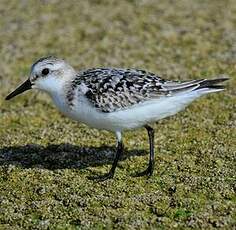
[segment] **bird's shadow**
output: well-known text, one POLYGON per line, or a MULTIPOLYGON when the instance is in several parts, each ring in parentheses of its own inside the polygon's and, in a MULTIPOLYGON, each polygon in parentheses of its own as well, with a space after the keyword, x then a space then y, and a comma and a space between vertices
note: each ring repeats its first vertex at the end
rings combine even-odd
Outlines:
MULTIPOLYGON (((68 144, 51 145, 45 146, 38 145, 32 144, 27 144, 29 145, 6 147, 0 148, 0 165, 15 165, 24 168, 42 168, 51 170, 60 169, 72 168, 83 169, 91 166, 93 167, 112 163, 115 155, 115 149, 108 146, 94 147, 82 147, 74 145, 68 144)), ((148 151, 142 150, 138 150, 134 149, 134 150, 125 151, 121 160, 124 160, 133 156, 139 156, 146 155, 148 151)))

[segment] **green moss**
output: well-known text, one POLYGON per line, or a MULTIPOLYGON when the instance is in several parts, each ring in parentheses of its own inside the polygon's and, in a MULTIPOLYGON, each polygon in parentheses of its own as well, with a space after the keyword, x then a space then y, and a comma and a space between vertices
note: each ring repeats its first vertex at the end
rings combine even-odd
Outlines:
POLYGON ((235 224, 235 169, 236 135, 235 112, 236 58, 235 51, 236 5, 234 0, 220 1, 157 1, 109 1, 31 1, 3 0, 0 4, 1 19, 0 23, 1 69, 0 80, 0 229, 147 229, 198 228, 209 229, 217 227, 231 229, 235 224), (17 85, 25 79, 34 60, 50 53, 66 59, 77 69, 99 66, 134 67, 143 68, 170 79, 190 79, 212 77, 221 74, 228 74, 231 78, 224 92, 207 96, 194 103, 183 112, 154 124, 155 131, 156 168, 152 178, 133 178, 132 174, 145 168, 148 160, 148 140, 146 132, 142 129, 125 133, 124 138, 126 151, 113 180, 97 183, 87 179, 88 175, 106 172, 110 167, 114 154, 115 138, 107 132, 95 130, 69 120, 57 112, 46 95, 34 92, 28 92, 10 102, 4 101, 4 97, 17 85))

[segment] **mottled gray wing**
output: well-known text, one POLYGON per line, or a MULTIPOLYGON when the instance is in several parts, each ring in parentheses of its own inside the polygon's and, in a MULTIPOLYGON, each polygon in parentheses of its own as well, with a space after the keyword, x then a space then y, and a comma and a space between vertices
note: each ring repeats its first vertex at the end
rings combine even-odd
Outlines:
POLYGON ((180 91, 183 89, 191 88, 196 85, 197 81, 193 81, 185 83, 179 83, 170 81, 166 81, 154 74, 143 70, 131 69, 98 68, 94 69, 90 69, 80 72, 75 80, 77 85, 82 83, 86 85, 87 89, 88 89, 85 95, 88 99, 95 107, 104 112, 113 112, 119 110, 124 109, 130 106, 152 99, 158 98, 162 96, 170 95, 176 91, 180 91))

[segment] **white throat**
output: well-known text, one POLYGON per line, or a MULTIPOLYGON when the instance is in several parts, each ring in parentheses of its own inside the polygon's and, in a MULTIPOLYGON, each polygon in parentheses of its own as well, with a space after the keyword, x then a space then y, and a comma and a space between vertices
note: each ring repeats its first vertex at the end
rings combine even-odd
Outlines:
POLYGON ((65 84, 65 81, 62 79, 56 79, 52 77, 45 77, 47 78, 38 79, 38 80, 35 85, 34 88, 44 91, 51 95, 58 92, 62 91, 63 88, 65 84))

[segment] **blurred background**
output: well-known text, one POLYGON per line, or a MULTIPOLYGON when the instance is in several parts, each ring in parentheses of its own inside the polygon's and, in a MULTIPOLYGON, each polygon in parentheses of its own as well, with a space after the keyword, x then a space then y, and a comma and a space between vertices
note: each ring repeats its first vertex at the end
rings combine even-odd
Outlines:
POLYGON ((216 227, 229 228, 233 227, 235 210, 235 143, 236 99, 235 95, 236 77, 236 0, 230 0, 178 0, 110 0, 70 1, 48 0, 35 1, 25 0, 0 0, 0 184, 1 198, 0 221, 3 227, 16 227, 45 229, 49 227, 65 229, 74 229, 79 226, 86 228, 102 227, 139 229, 153 227, 180 227, 207 228, 216 227), (115 140, 111 134, 94 130, 65 118, 56 111, 47 95, 28 92, 10 102, 5 102, 4 97, 28 76, 31 64, 41 56, 55 55, 66 60, 77 69, 106 66, 139 68, 148 70, 168 79, 183 79, 210 78, 222 74, 229 75, 231 79, 227 84, 227 90, 222 93, 207 96, 192 105, 184 112, 155 124, 157 134, 155 139, 156 147, 156 172, 151 180, 132 178, 129 173, 143 169, 147 161, 148 140, 143 130, 125 134, 126 153, 114 180, 99 184, 87 180, 87 176, 94 172, 98 173, 107 172, 114 155, 113 144, 115 140))
POLYGON ((17 68, 17 76, 27 74, 29 67, 33 61, 40 57, 51 54, 63 57, 79 69, 94 66, 129 66, 149 69, 158 73, 167 75, 171 78, 197 77, 205 74, 210 75, 218 74, 227 71, 229 75, 235 68, 236 49, 235 44, 235 15, 236 7, 234 1, 192 1, 182 0, 177 3, 173 1, 158 1, 154 0, 126 1, 100 0, 86 1, 69 1, 63 2, 55 0, 31 1, 26 0, 16 1, 3 1, 1 3, 1 27, 0 31, 1 39, 1 71, 5 78, 13 78, 12 73, 17 68))

